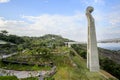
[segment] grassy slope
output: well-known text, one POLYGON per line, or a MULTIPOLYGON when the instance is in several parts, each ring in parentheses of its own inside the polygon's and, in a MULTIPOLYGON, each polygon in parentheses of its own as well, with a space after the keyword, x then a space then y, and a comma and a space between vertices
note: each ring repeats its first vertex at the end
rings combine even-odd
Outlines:
POLYGON ((85 59, 84 61, 79 55, 75 53, 75 54, 76 55, 71 58, 72 60, 76 65, 77 66, 67 66, 67 65, 63 67, 58 67, 57 73, 54 75, 55 80, 108 80, 106 78, 102 76, 99 72, 89 72, 89 71, 86 67, 85 59))

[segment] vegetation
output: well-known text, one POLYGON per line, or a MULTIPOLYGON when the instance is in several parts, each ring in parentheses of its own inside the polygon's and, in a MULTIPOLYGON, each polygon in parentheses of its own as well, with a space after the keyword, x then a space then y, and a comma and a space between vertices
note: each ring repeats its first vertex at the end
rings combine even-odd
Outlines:
MULTIPOLYGON (((84 59, 83 58, 85 58, 86 60, 86 45, 71 45, 74 46, 74 49, 70 48, 64 46, 64 42, 67 42, 72 40, 65 39, 58 35, 50 35, 52 34, 45 35, 41 37, 29 37, 25 36, 23 37, 19 37, 15 35, 11 35, 6 31, 1 31, 0 36, 2 40, 12 43, 16 44, 15 47, 12 48, 10 44, 8 45, 3 45, 0 50, 5 49, 3 50, 8 51, 8 53, 12 53, 12 51, 17 53, 16 55, 3 59, 0 62, 0 67, 5 69, 24 70, 50 70, 51 67, 56 66, 57 66, 57 71, 55 75, 50 77, 46 78, 46 80, 107 80, 107 79, 97 72, 89 72, 89 71, 86 67, 86 63, 84 59), (10 50, 7 49, 9 48, 10 50), (81 56, 83 57, 82 59, 81 56), (11 49, 11 52, 10 51, 11 49)), ((106 66, 110 67, 109 68, 108 70, 113 71, 115 76, 119 77, 116 71, 118 69, 119 69, 117 65, 112 63, 110 63, 106 64, 107 60, 101 59, 101 67, 106 70, 105 67, 106 66), (116 67, 111 67, 107 65, 116 65, 116 67), (111 69, 113 69, 113 70, 109 70, 111 69)), ((24 80, 39 80, 36 78, 30 77, 32 78, 21 79, 24 80)), ((118 73, 120 73, 119 71, 118 73)))
POLYGON ((0 63, 0 65, 1 63, 0 68, 11 70, 15 70, 24 71, 30 71, 43 70, 50 70, 52 68, 48 66, 44 66, 32 65, 34 66, 20 64, 13 64, 11 63, 7 64, 1 61, 0 63))
POLYGON ((16 44, 20 44, 24 42, 24 40, 22 38, 15 35, 7 34, 9 33, 5 30, 3 30, 0 32, 0 36, 1 40, 2 40, 16 44))
POLYGON ((7 43, 5 44, 1 44, 0 47, 0 54, 9 54, 17 52, 19 49, 20 48, 16 45, 22 44, 24 42, 23 38, 19 37, 15 35, 7 34, 9 33, 5 30, 2 30, 0 33, 0 40, 4 41, 7 43))
POLYGON ((16 63, 19 62, 22 64, 23 63, 33 64, 36 65, 34 64, 38 65, 47 64, 48 63, 49 64, 51 59, 51 55, 53 54, 51 54, 49 49, 47 48, 34 48, 31 50, 26 50, 20 53, 18 53, 18 54, 8 58, 2 60, 5 61, 11 61, 9 62, 15 61, 16 63))
POLYGON ((0 54, 9 54, 14 53, 18 51, 18 49, 16 45, 4 44, 5 45, 0 45, 0 54))
POLYGON ((0 76, 0 80, 20 80, 15 76, 0 76))
POLYGON ((22 79, 20 80, 38 80, 38 78, 36 77, 31 77, 22 79))
MULTIPOLYGON (((19 79, 15 76, 0 76, 0 80, 39 80, 38 77, 31 77, 19 79)), ((48 77, 43 80, 54 80, 54 78, 48 77)))
POLYGON ((45 69, 49 70, 51 66, 52 62, 54 66, 55 65, 60 65, 65 61, 62 60, 66 60, 67 62, 67 60, 66 56, 63 55, 69 52, 69 49, 66 47, 59 47, 51 51, 49 48, 38 48, 40 49, 36 48, 31 50, 26 50, 21 53, 18 53, 18 54, 11 57, 5 58, 7 59, 2 59, 1 64, 2 64, 1 67, 4 68, 10 69, 21 70, 39 70, 42 69, 40 68, 45 69), (58 62, 61 63, 61 64, 58 64, 58 62))
MULTIPOLYGON (((103 70, 105 70, 113 75, 119 79, 120 79, 120 75, 119 77, 120 73, 120 64, 118 64, 110 59, 104 56, 105 57, 101 56, 100 57, 100 65, 103 70)), ((81 56, 85 59, 86 59, 87 52, 85 52, 85 48, 84 47, 86 46, 82 45, 72 45, 72 46, 79 54, 81 56)))
POLYGON ((100 62, 101 68, 105 70, 113 75, 119 79, 120 79, 120 64, 118 64, 108 58, 106 58, 102 57, 101 59, 100 57, 100 62))
MULTIPOLYGON (((22 79, 20 80, 39 80, 38 77, 31 77, 22 79)), ((54 80, 54 78, 48 77, 43 80, 54 80)))
POLYGON ((55 80, 108 80, 105 78, 101 75, 99 74, 101 73, 93 72, 89 72, 89 71, 86 67, 86 65, 85 60, 80 57, 75 51, 71 51, 72 54, 67 55, 65 56, 69 56, 67 61, 63 60, 64 62, 64 66, 58 66, 57 72, 54 76, 55 80), (68 63, 67 65, 68 61, 70 61, 69 65, 68 63))

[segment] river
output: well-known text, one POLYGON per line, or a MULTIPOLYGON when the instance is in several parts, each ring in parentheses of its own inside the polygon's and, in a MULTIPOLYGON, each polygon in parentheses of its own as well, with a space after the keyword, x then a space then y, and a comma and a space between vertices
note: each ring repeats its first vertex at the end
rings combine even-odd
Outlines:
POLYGON ((98 46, 99 47, 106 49, 115 50, 120 50, 120 43, 99 43, 97 44, 98 46))

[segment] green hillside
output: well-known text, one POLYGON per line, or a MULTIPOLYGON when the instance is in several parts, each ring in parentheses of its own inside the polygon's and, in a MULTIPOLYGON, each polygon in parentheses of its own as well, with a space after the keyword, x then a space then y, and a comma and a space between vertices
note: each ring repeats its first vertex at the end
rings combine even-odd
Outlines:
MULTIPOLYGON (((100 68, 108 72, 113 75, 119 79, 120 79, 120 75, 119 77, 120 73, 120 66, 119 61, 116 60, 119 60, 119 56, 120 56, 119 52, 115 51, 108 50, 100 48, 98 48, 99 58, 100 64, 100 68)), ((86 44, 81 44, 83 45, 79 44, 81 45, 76 44, 78 45, 72 45, 72 49, 73 47, 75 51, 81 56, 85 59, 86 59, 86 57, 87 51, 86 53, 87 49, 86 44)))
POLYGON ((58 68, 58 72, 56 73, 54 77, 55 77, 55 80, 110 80, 108 79, 107 79, 104 77, 98 72, 89 72, 89 71, 86 67, 86 65, 85 60, 80 57, 73 49, 71 49, 71 53, 68 55, 70 62, 71 60, 72 65, 71 66, 69 65, 63 66, 65 67, 60 67, 58 68))
MULTIPOLYGON (((12 41, 12 43, 16 44, 17 50, 15 55, 7 58, 2 59, 0 62, 0 68, 14 70, 22 70, 27 71, 25 70, 32 71, 45 70, 49 70, 52 68, 50 67, 56 66, 56 73, 47 79, 45 80, 116 80, 114 79, 109 79, 114 77, 108 73, 104 71, 104 74, 103 71, 97 72, 89 72, 89 71, 86 67, 86 60, 84 59, 86 55, 86 50, 81 46, 85 46, 84 45, 77 47, 76 48, 73 44, 73 48, 69 48, 66 46, 65 46, 64 42, 66 42, 73 41, 62 37, 59 35, 53 35, 51 34, 45 35, 41 37, 26 37, 28 36, 21 37, 15 36, 16 39, 14 39, 13 40, 10 35, 1 34, 3 35, 0 37, 4 37, 5 35, 5 38, 1 38, 2 40, 6 41, 6 39, 12 39, 12 41), (16 40, 19 38, 20 40, 22 42, 18 42, 19 40, 16 40), (107 74, 109 75, 106 75, 107 74)), ((36 78, 32 78, 31 80, 36 80, 36 78)), ((30 80, 30 78, 28 78, 24 80, 30 80)), ((10 45, 6 47, 8 47, 11 49, 10 45)), ((9 42, 11 42, 10 40, 9 42)), ((105 62, 104 64, 106 64, 105 62)), ((6 50, 7 52, 7 49, 6 50)))

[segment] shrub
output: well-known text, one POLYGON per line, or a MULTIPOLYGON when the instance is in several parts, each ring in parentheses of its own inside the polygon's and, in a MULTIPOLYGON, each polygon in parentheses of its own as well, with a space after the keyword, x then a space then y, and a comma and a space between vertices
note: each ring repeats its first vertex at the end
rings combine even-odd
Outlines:
POLYGON ((36 77, 31 77, 22 79, 20 80, 38 80, 38 78, 36 77))
POLYGON ((15 76, 0 76, 0 80, 20 80, 15 76))
POLYGON ((118 64, 111 60, 107 58, 100 58, 100 62, 101 68, 105 70, 110 73, 116 77, 120 79, 120 64, 118 64))
POLYGON ((86 57, 87 53, 83 50, 81 50, 79 54, 81 54, 79 55, 85 59, 88 57, 86 57))

